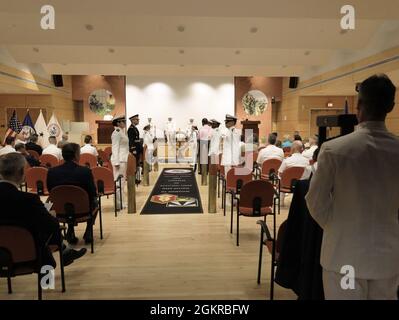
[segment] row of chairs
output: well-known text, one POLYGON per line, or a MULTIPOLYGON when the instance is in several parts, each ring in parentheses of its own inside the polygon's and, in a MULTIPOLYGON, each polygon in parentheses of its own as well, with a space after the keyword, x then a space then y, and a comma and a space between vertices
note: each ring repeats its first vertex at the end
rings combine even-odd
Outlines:
MULTIPOLYGON (((121 195, 122 194, 121 183, 121 179, 114 181, 113 171, 105 167, 98 167, 96 166, 91 169, 93 175, 94 181, 97 191, 99 203, 100 213, 102 212, 101 199, 104 196, 114 196, 114 207, 115 217, 117 217, 118 210, 117 203, 117 196, 118 189, 121 195)), ((41 196, 48 196, 49 194, 47 186, 47 181, 48 169, 43 167, 34 167, 26 169, 25 174, 25 191, 37 194, 41 196)))

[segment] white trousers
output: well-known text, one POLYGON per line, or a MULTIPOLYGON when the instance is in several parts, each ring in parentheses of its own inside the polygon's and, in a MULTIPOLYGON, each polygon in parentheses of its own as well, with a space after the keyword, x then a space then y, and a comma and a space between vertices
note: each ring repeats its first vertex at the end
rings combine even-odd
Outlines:
POLYGON ((126 196, 124 196, 125 192, 126 178, 127 178, 126 174, 127 170, 127 163, 122 161, 117 169, 114 165, 113 168, 114 180, 116 181, 119 176, 122 175, 123 177, 121 181, 122 189, 122 199, 120 198, 119 185, 118 183, 117 186, 117 191, 116 195, 117 199, 117 207, 119 211, 122 208, 126 207, 126 196), (121 202, 123 201, 124 203, 121 202))
POLYGON ((345 290, 341 286, 341 281, 345 275, 323 269, 323 283, 325 299, 328 300, 398 300, 397 293, 399 285, 399 274, 389 279, 368 280, 354 278, 354 288, 345 290))

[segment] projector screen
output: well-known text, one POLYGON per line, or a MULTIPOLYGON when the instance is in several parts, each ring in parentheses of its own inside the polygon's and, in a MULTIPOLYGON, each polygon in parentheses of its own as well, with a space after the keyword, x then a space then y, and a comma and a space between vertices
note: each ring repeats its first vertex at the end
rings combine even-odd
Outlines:
POLYGON ((190 117, 194 119, 194 123, 200 128, 202 118, 212 119, 216 119, 223 124, 226 113, 234 115, 234 79, 230 77, 149 77, 126 76, 126 100, 127 118, 135 114, 139 114, 140 120, 139 130, 142 131, 142 129, 148 122, 147 118, 152 118, 152 124, 156 125, 157 135, 160 138, 165 127, 168 117, 172 117, 177 129, 185 130, 189 122, 190 117))

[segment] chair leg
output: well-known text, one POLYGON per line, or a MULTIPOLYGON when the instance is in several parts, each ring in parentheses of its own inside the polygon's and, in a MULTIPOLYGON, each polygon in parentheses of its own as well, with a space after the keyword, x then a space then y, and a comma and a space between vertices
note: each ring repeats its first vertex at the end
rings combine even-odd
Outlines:
POLYGON ((233 193, 231 193, 231 221, 230 232, 232 235, 233 231, 233 208, 234 200, 233 193))
POLYGON ((220 198, 220 176, 218 172, 217 177, 217 197, 220 198))
POLYGON ((237 223, 236 238, 236 245, 239 246, 239 214, 240 216, 238 209, 237 211, 237 223))
POLYGON ((101 197, 99 197, 99 218, 100 222, 99 220, 100 224, 100 239, 103 239, 103 235, 102 220, 102 214, 101 201, 101 197))
POLYGON ((9 275, 7 278, 8 294, 12 294, 12 287, 11 278, 9 275))
POLYGON ((226 201, 227 203, 226 198, 227 194, 226 191, 223 191, 223 207, 224 211, 223 212, 225 217, 226 215, 226 201))
POLYGON ((261 228, 260 243, 259 259, 258 266, 258 273, 257 284, 260 284, 261 274, 262 261, 263 247, 263 232, 261 228))
POLYGON ((62 240, 61 240, 59 245, 58 250, 60 253, 60 264, 61 276, 61 280, 62 292, 64 292, 66 291, 65 286, 65 281, 64 264, 64 259, 62 255, 62 240))
POLYGON ((42 300, 42 294, 41 279, 41 274, 39 269, 38 276, 38 300, 42 300))
POLYGON ((273 240, 272 251, 271 271, 270 288, 270 300, 274 300, 274 283, 275 265, 275 240, 273 240))
POLYGON ((90 224, 91 224, 90 228, 91 236, 91 252, 93 255, 94 251, 94 239, 93 224, 93 219, 90 224))

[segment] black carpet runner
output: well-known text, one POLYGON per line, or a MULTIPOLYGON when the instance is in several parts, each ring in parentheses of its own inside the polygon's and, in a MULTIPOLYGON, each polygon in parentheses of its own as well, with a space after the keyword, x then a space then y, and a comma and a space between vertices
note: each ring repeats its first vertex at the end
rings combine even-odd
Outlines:
POLYGON ((159 177, 141 213, 142 214, 182 214, 203 213, 200 195, 195 176, 193 170, 189 168, 164 168, 159 177))

